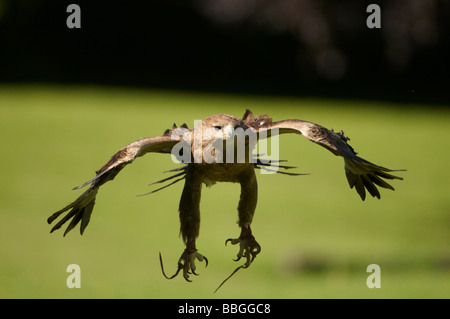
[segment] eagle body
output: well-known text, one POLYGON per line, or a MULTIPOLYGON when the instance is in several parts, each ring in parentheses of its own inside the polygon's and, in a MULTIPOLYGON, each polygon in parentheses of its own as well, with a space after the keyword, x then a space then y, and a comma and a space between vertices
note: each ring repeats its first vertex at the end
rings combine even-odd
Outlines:
POLYGON ((212 186, 218 182, 222 182, 241 183, 243 176, 247 176, 252 170, 254 174, 254 165, 250 163, 238 163, 234 164, 224 163, 215 163, 213 164, 204 164, 200 165, 196 164, 189 164, 187 169, 193 171, 201 176, 203 183, 207 186, 212 186))
MULTIPOLYGON (((253 152, 258 141, 272 136, 292 133, 302 135, 309 140, 323 147, 335 155, 344 158, 344 169, 350 188, 354 188, 363 201, 367 190, 372 197, 380 198, 378 187, 394 190, 385 180, 403 179, 390 173, 394 171, 374 164, 360 157, 348 143, 349 139, 342 131, 337 133, 322 126, 308 121, 292 119, 274 122, 266 115, 255 116, 247 109, 242 118, 227 114, 218 114, 207 117, 191 130, 184 124, 178 128, 175 124, 161 136, 148 137, 129 144, 113 155, 110 160, 97 171, 95 177, 75 189, 91 185, 76 200, 50 216, 47 221, 51 225, 61 214, 66 213, 52 228, 51 233, 68 223, 64 236, 79 224, 82 235, 90 221, 99 188, 105 183, 114 179, 121 170, 137 158, 148 153, 156 153, 172 154, 183 166, 170 171, 177 172, 172 176, 161 180, 153 184, 166 182, 175 179, 167 185, 148 193, 158 191, 184 179, 184 185, 179 204, 180 232, 186 247, 178 262, 177 272, 172 276, 167 278, 174 278, 181 270, 185 279, 189 281, 189 274, 196 274, 195 260, 208 261, 197 251, 196 242, 200 228, 200 206, 202 185, 211 186, 218 182, 239 183, 241 191, 238 207, 238 224, 241 229, 239 237, 225 241, 235 245, 239 244, 238 260, 244 256, 247 262, 235 270, 249 267, 261 250, 261 246, 256 241, 251 229, 251 225, 257 205, 258 189, 255 169, 270 170, 267 163, 260 160, 253 152)), ((276 172, 291 175, 302 175, 277 170, 276 172)), ((288 169, 293 167, 278 165, 277 168, 288 169)))

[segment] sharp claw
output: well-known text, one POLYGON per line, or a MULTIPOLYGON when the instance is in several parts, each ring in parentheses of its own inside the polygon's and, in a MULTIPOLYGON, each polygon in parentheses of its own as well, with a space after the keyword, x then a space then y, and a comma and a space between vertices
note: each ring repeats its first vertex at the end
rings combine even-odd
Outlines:
POLYGON ((246 268, 252 263, 255 258, 261 251, 261 247, 256 241, 253 236, 249 238, 240 238, 242 237, 235 239, 227 239, 225 243, 226 245, 229 241, 230 242, 234 245, 238 243, 240 243, 240 249, 237 255, 237 259, 232 259, 237 262, 238 261, 243 257, 247 258, 246 259, 246 263, 244 264, 244 268, 246 268))
POLYGON ((187 267, 184 267, 183 270, 183 275, 184 279, 188 282, 192 282, 189 278, 189 272, 187 267))
POLYGON ((175 278, 178 274, 180 271, 180 269, 178 269, 175 274, 170 277, 168 277, 164 274, 165 277, 170 280, 171 279, 175 278))
POLYGON ((235 239, 230 238, 226 240, 225 243, 225 247, 229 241, 230 242, 231 242, 232 245, 236 245, 236 244, 240 243, 240 238, 237 238, 235 239))
POLYGON ((188 277, 192 274, 197 276, 200 275, 196 273, 195 270, 196 269, 194 261, 197 259, 201 261, 205 260, 206 268, 208 265, 208 259, 202 255, 196 252, 189 254, 185 251, 182 255, 178 262, 178 268, 174 275, 168 277, 165 273, 163 265, 161 253, 159 254, 160 260, 161 269, 164 277, 168 279, 172 279, 176 277, 182 269, 184 279, 189 282, 193 282, 188 277))
POLYGON ((172 279, 177 276, 181 269, 180 266, 177 270, 175 274, 170 277, 169 277, 165 274, 162 260, 162 256, 160 252, 159 255, 161 268, 163 275, 166 279, 172 279))
POLYGON ((228 239, 224 242, 226 246, 229 241, 234 245, 240 242, 240 249, 237 255, 237 259, 232 259, 235 261, 239 261, 244 255, 246 259, 246 263, 236 268, 229 277, 228 277, 216 288, 215 292, 240 269, 245 269, 249 267, 256 257, 261 251, 261 247, 256 241, 254 237, 253 237, 250 232, 250 236, 242 236, 242 233, 240 238, 234 239, 228 239))
POLYGON ((192 282, 192 280, 190 280, 188 275, 186 273, 184 276, 183 274, 184 279, 188 282, 192 282))

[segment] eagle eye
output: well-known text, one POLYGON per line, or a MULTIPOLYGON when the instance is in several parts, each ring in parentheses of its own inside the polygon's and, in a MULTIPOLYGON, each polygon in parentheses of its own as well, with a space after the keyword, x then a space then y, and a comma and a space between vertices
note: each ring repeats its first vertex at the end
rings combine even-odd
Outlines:
POLYGON ((215 125, 214 128, 216 130, 220 130, 223 128, 221 126, 217 125, 215 125))

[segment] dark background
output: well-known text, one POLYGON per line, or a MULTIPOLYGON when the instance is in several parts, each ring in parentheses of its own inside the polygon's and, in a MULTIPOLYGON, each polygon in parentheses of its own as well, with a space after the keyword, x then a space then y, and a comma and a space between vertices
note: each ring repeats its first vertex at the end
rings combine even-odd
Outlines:
POLYGON ((358 98, 432 104, 449 104, 449 48, 450 0, 340 1, 294 0, 265 1, 247 0, 204 0, 200 1, 178 0, 149 1, 51 1, 0 0, 0 82, 7 83, 31 82, 93 84, 276 95, 317 96, 332 98, 358 98), (66 27, 67 7, 71 2, 81 6, 81 29, 70 29, 66 27), (366 25, 367 7, 371 2, 381 6, 381 29, 369 29, 366 25))

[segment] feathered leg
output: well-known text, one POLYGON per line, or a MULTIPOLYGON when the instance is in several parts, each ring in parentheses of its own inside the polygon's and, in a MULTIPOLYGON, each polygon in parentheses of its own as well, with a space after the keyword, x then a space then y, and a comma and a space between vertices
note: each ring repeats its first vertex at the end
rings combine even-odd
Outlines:
POLYGON ((231 275, 224 280, 218 287, 216 291, 241 268, 248 268, 256 257, 261 251, 261 247, 253 235, 250 226, 252 222, 257 203, 257 181, 253 167, 248 170, 248 174, 243 174, 240 181, 241 187, 241 193, 238 208, 239 221, 238 223, 241 228, 241 232, 239 237, 234 239, 227 239, 225 245, 229 242, 234 245, 239 244, 240 248, 235 261, 239 261, 242 257, 246 257, 246 262, 234 270, 231 275))
POLYGON ((190 273, 197 275, 195 272, 195 259, 201 261, 205 260, 207 267, 208 261, 204 256, 197 252, 196 243, 196 239, 199 235, 200 221, 200 202, 202 182, 200 174, 196 173, 194 163, 187 168, 184 187, 181 198, 179 208, 180 224, 181 222, 180 232, 183 240, 186 245, 186 248, 182 254, 178 262, 178 268, 174 276, 168 277, 163 273, 166 278, 171 279, 178 275, 181 270, 183 271, 183 277, 188 281, 192 281, 188 278, 190 273))
POLYGON ((245 268, 249 266, 257 255, 261 251, 261 247, 256 241, 252 233, 250 226, 252 222, 257 203, 257 181, 253 166, 247 174, 243 174, 240 181, 241 187, 241 193, 238 208, 239 221, 238 223, 241 228, 241 233, 238 239, 228 239, 226 243, 230 242, 234 245, 240 243, 240 249, 237 255, 236 261, 245 256, 246 258, 245 268))

